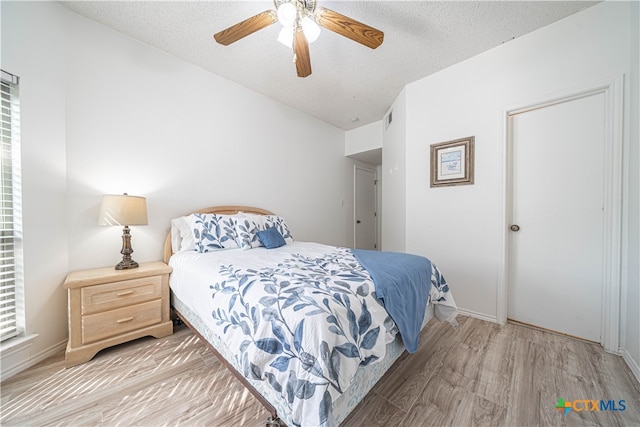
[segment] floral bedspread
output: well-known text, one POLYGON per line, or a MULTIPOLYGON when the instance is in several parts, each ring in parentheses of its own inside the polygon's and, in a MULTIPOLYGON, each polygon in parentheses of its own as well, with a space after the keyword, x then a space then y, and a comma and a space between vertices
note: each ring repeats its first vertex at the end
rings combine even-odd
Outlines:
POLYGON ((370 277, 347 249, 333 247, 333 251, 320 258, 308 257, 294 254, 275 268, 245 269, 231 265, 223 265, 220 269, 220 281, 211 286, 215 309, 212 315, 230 347, 234 351, 245 376, 268 381, 273 389, 285 396, 292 409, 292 419, 302 426, 323 426, 332 424, 331 409, 332 403, 350 383, 359 365, 366 365, 384 357, 386 343, 392 340, 396 332, 393 322, 375 297, 373 283, 370 277))
POLYGON ((297 426, 333 426, 332 402, 349 386, 359 366, 374 363, 384 357, 386 344, 394 339, 397 327, 376 297, 374 285, 370 275, 358 262, 348 249, 327 246, 323 254, 306 255, 290 253, 274 267, 264 266, 249 268, 231 263, 221 264, 219 274, 210 288, 213 307, 212 316, 219 334, 236 356, 236 362, 246 377, 267 381, 273 389, 286 399, 291 409, 291 418, 297 426))

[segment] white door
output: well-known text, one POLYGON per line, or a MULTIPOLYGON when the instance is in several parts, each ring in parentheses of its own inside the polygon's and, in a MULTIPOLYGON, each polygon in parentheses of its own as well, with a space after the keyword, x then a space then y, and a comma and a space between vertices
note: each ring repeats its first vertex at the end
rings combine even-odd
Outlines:
POLYGON ((377 248, 376 241, 376 230, 377 226, 376 219, 376 170, 370 169, 359 166, 355 166, 355 185, 354 190, 355 196, 354 211, 355 227, 354 226, 355 243, 354 248, 374 250, 377 248))
POLYGON ((509 245, 508 318, 525 323, 598 342, 601 338, 603 281, 604 183, 605 96, 601 93, 546 106, 510 116, 511 184, 511 198, 512 206, 509 245))

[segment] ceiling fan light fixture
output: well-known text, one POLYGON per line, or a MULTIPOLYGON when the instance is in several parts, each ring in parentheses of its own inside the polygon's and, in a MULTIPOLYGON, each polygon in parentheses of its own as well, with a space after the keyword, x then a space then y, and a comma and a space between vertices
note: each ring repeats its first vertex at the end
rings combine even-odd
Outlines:
POLYGON ((285 27, 292 27, 295 23, 297 16, 297 10, 296 6, 289 2, 280 5, 277 10, 277 16, 280 23, 285 27))
POLYGON ((320 28, 314 20, 307 16, 301 20, 301 24, 303 31, 309 43, 316 41, 320 34, 321 30, 320 28))
POLYGON ((274 9, 266 10, 237 23, 214 34, 215 41, 222 45, 227 46, 242 39, 279 21, 283 27, 278 36, 278 41, 293 50, 297 76, 303 78, 307 77, 312 74, 309 50, 309 44, 317 39, 321 31, 321 27, 345 37, 372 49, 376 48, 383 43, 384 36, 383 32, 332 10, 316 6, 316 0, 273 0, 274 9))
POLYGON ((283 26, 285 27, 282 27, 279 33, 278 39, 277 39, 280 43, 289 48, 292 48, 293 42, 293 36, 294 30, 292 26, 286 27, 288 26, 283 26))

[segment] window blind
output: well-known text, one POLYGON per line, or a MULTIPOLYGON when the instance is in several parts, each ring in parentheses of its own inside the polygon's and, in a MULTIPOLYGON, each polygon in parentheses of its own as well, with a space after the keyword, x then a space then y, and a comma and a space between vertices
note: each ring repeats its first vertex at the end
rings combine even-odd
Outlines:
POLYGON ((1 188, 0 213, 0 338, 1 342, 18 334, 17 313, 18 301, 16 283, 16 259, 17 241, 20 229, 16 216, 19 211, 15 201, 19 200, 20 180, 20 167, 18 142, 19 134, 18 78, 2 70, 0 84, 1 118, 0 116, 1 161, 0 182, 1 188))

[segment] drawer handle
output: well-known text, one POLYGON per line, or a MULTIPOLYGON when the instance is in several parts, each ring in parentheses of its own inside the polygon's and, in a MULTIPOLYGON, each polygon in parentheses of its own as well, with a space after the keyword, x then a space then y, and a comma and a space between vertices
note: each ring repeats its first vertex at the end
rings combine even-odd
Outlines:
POLYGON ((134 291, 132 290, 128 290, 126 291, 117 292, 116 295, 116 296, 121 297, 119 296, 124 296, 129 295, 134 293, 134 291))
POLYGON ((123 323, 125 323, 133 320, 135 318, 133 317, 129 317, 125 318, 117 320, 117 322, 118 324, 123 323))

